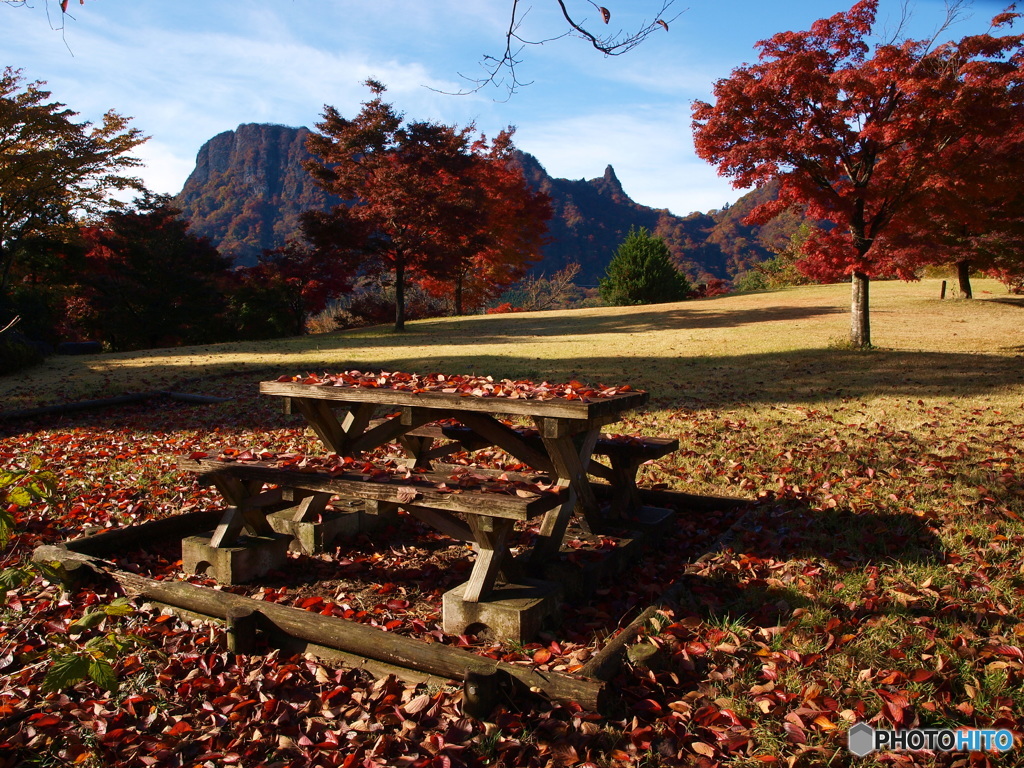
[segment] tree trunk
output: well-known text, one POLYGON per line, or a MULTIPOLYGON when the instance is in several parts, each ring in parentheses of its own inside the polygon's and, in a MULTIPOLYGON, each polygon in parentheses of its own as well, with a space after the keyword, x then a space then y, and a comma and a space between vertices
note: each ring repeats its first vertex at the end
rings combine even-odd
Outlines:
POLYGON ((457 316, 463 316, 463 289, 465 274, 466 273, 460 272, 456 275, 454 302, 454 314, 457 316))
POLYGON ((395 323, 394 330, 402 333, 405 329, 405 301, 404 264, 398 261, 395 268, 395 323))
POLYGON ((852 276, 851 315, 851 333, 850 338, 851 346, 858 348, 865 348, 871 346, 869 311, 869 278, 866 274, 855 271, 852 276))
POLYGON ((0 241, 0 267, 2 267, 2 275, 0 275, 0 305, 2 305, 2 301, 6 293, 6 289, 13 260, 13 252, 3 246, 0 241))
POLYGON ((970 261, 965 259, 956 262, 957 274, 959 285, 960 297, 964 299, 972 299, 972 290, 970 280, 970 261))

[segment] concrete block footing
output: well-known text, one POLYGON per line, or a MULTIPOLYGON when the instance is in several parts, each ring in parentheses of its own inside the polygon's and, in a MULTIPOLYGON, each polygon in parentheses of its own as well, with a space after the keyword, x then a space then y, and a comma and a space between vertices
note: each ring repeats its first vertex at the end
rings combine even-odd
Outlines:
POLYGON ((274 531, 292 537, 290 548, 294 551, 309 555, 328 551, 331 543, 338 537, 356 535, 361 529, 362 512, 326 512, 321 515, 321 520, 314 522, 297 522, 292 519, 294 512, 289 509, 267 515, 267 519, 274 531))
POLYGON ((522 643, 532 641, 547 620, 555 621, 559 614, 558 608, 562 600, 561 586, 552 582, 524 579, 523 583, 496 585, 487 598, 478 602, 465 602, 463 596, 466 584, 454 588, 443 595, 443 631, 448 634, 485 634, 497 641, 513 640, 522 643))
POLYGON ((252 581, 282 566, 287 558, 287 551, 293 539, 290 535, 276 534, 258 537, 241 536, 232 547, 214 547, 210 545, 213 532, 197 535, 182 539, 182 567, 186 573, 199 575, 206 574, 221 584, 238 584, 252 581))
POLYGON ((335 511, 329 510, 322 513, 317 521, 294 521, 295 507, 288 508, 267 515, 267 519, 275 532, 294 537, 290 548, 294 551, 309 555, 327 552, 335 538, 350 536, 363 532, 370 532, 397 521, 397 510, 372 502, 342 500, 335 503, 335 511))

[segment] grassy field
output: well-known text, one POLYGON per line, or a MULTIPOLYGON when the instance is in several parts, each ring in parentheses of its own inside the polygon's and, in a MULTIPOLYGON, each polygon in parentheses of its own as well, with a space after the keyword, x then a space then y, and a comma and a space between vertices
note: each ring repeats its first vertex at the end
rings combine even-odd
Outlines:
POLYGON ((1024 298, 1011 296, 995 281, 977 281, 976 302, 938 301, 938 280, 917 283, 883 282, 872 286, 873 352, 867 355, 843 349, 849 328, 847 285, 817 286, 667 305, 481 316, 413 322, 402 335, 380 328, 279 340, 80 357, 52 357, 42 366, 0 380, 0 403, 5 410, 154 389, 178 389, 214 394, 218 388, 272 373, 364 368, 487 374, 500 378, 565 379, 579 377, 601 382, 634 382, 652 391, 652 396, 698 407, 740 402, 789 404, 827 402, 841 397, 920 396, 1010 399, 1022 381, 1012 360, 1024 352, 1019 320, 1024 298))
MULTIPOLYGON (((577 763, 601 765, 971 765, 1024 763, 1024 557, 1024 297, 1009 296, 997 282, 977 281, 974 301, 938 301, 939 281, 874 283, 871 290, 874 350, 856 351, 847 348, 849 286, 818 286, 661 306, 484 316, 415 322, 404 335, 376 329, 276 341, 49 360, 44 366, 0 379, 3 410, 156 389, 232 395, 235 401, 206 408, 183 424, 159 420, 159 441, 188 446, 215 432, 258 445, 269 409, 255 397, 256 381, 286 373, 365 368, 634 385, 652 392, 651 406, 611 430, 678 436, 680 452, 643 468, 641 481, 706 495, 744 497, 757 503, 736 525, 728 548, 704 560, 681 604, 644 641, 664 648, 670 661, 663 670, 632 669, 618 682, 633 705, 625 718, 594 722, 568 715, 556 739, 542 728, 479 731, 459 758, 468 764, 544 765, 571 746, 577 763), (1009 728, 1016 732, 1017 750, 1007 755, 891 753, 856 762, 845 749, 844 731, 857 720, 883 728, 918 726, 1009 728)), ((174 476, 133 470, 119 457, 89 449, 64 489, 84 508, 98 481, 140 496, 174 476)), ((0 455, 10 467, 30 452, 45 454, 55 439, 87 442, 83 434, 114 430, 107 421, 0 424, 0 455)), ((157 452, 137 415, 130 434, 157 452)), ((551 712, 521 714, 549 722, 551 712)))

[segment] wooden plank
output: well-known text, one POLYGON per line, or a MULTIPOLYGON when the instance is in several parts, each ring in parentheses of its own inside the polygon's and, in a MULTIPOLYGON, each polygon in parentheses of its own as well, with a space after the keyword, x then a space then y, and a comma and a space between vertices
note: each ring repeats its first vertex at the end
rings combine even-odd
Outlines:
POLYGON ((423 425, 439 417, 431 414, 427 410, 416 409, 417 413, 410 418, 411 424, 404 424, 402 418, 396 417, 386 420, 382 423, 370 429, 353 440, 349 449, 354 453, 371 450, 387 443, 395 441, 399 437, 412 429, 423 425))
POLYGON ((331 498, 331 494, 325 493, 315 493, 310 496, 305 497, 298 505, 292 520, 295 522, 315 522, 317 518, 325 512, 326 506, 331 498))
POLYGON ((297 397, 291 398, 292 408, 300 413, 306 420, 323 443, 332 451, 342 456, 346 452, 347 444, 346 436, 339 422, 330 407, 319 400, 297 397))
POLYGON ((515 430, 489 416, 472 413, 460 413, 455 416, 480 436, 511 454, 531 467, 548 472, 554 471, 554 467, 549 457, 529 446, 515 430))
POLYGON ((119 553, 137 547, 145 548, 149 544, 155 541, 174 540, 207 531, 214 527, 223 514, 219 511, 200 511, 180 514, 142 524, 102 530, 67 542, 68 549, 85 554, 101 556, 113 553, 119 553))
POLYGON ((113 578, 129 594, 223 619, 231 608, 251 609, 280 630, 297 638, 387 663, 418 670, 453 680, 462 680, 468 669, 485 675, 496 670, 521 684, 519 688, 543 692, 550 698, 561 701, 575 701, 592 712, 608 705, 608 693, 605 683, 493 660, 441 643, 429 643, 335 617, 327 617, 313 612, 180 582, 162 582, 113 568, 107 563, 55 546, 46 545, 35 549, 33 559, 38 562, 59 562, 68 570, 83 568, 113 578))
POLYGON ((577 448, 571 437, 543 438, 545 446, 551 459, 558 477, 557 485, 571 489, 571 496, 560 508, 549 510, 542 522, 537 543, 531 555, 531 565, 539 567, 543 563, 555 557, 561 545, 573 512, 577 514, 580 525, 589 534, 598 524, 598 504, 583 468, 582 457, 589 463, 589 458, 599 435, 598 429, 593 429, 584 437, 581 446, 577 448))
POLYGON ((376 406, 370 403, 362 403, 348 410, 343 418, 340 422, 341 427, 347 437, 352 439, 364 433, 368 427, 376 409, 376 406))
POLYGON ((448 512, 421 506, 405 504, 401 506, 413 516, 458 541, 474 542, 474 533, 469 526, 459 518, 448 512))
POLYGON ((237 506, 229 506, 225 511, 211 538, 210 545, 217 548, 231 545, 239 536, 244 528, 244 520, 240 511, 237 506))
MULTIPOLYGON (((432 508, 481 514, 485 510, 487 515, 518 520, 528 520, 561 503, 565 496, 549 491, 529 499, 500 493, 462 489, 455 491, 443 491, 430 486, 408 484, 398 480, 390 483, 368 481, 351 472, 334 476, 323 473, 309 473, 272 467, 264 462, 225 462, 209 459, 192 460, 183 458, 178 465, 182 469, 199 472, 213 472, 288 487, 302 488, 346 497, 403 503, 401 491, 405 488, 415 490, 417 497, 405 501, 432 508)), ((424 475, 429 481, 444 482, 446 478, 424 475)))
POLYGON ((512 399, 505 397, 480 397, 431 391, 419 393, 381 388, 336 387, 331 385, 308 385, 291 382, 264 381, 260 383, 260 393, 274 396, 317 399, 347 402, 366 402, 394 406, 417 406, 465 411, 533 416, 537 415, 563 418, 588 420, 597 416, 617 414, 643 406, 650 396, 645 392, 630 392, 588 401, 554 398, 546 400, 534 399, 512 399))
POLYGON ((609 456, 613 475, 610 482, 614 490, 610 514, 611 518, 621 518, 633 511, 638 509, 641 505, 639 493, 635 480, 641 462, 640 458, 634 456, 628 457, 618 454, 609 456))
POLYGON ((217 547, 230 545, 239 533, 236 529, 239 521, 250 534, 257 536, 271 535, 273 530, 266 518, 266 511, 257 505, 251 505, 250 501, 260 496, 263 481, 253 478, 245 478, 246 482, 237 477, 220 473, 213 475, 214 484, 235 511, 225 513, 224 526, 218 526, 214 539, 219 543, 210 542, 212 546, 217 547))
POLYGON ((588 474, 590 474, 601 478, 607 481, 612 482, 615 476, 613 472, 612 468, 593 460, 591 460, 588 465, 588 474))

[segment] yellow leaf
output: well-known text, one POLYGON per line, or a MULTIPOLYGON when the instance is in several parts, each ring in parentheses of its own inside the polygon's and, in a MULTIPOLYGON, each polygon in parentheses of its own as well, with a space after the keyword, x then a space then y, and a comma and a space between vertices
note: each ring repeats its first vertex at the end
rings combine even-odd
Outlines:
POLYGON ((823 715, 818 715, 813 721, 814 724, 818 726, 824 730, 834 730, 837 726, 833 723, 826 717, 823 715))

